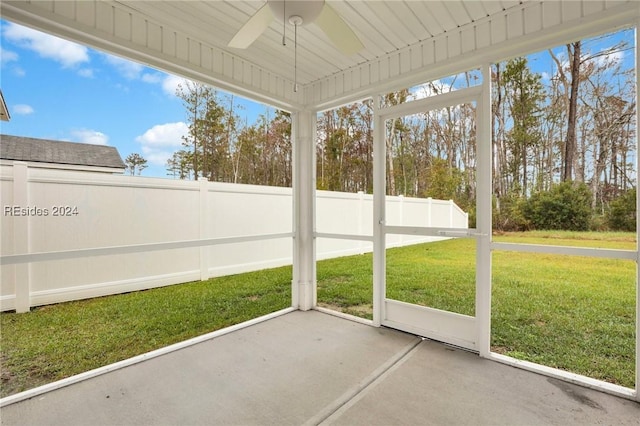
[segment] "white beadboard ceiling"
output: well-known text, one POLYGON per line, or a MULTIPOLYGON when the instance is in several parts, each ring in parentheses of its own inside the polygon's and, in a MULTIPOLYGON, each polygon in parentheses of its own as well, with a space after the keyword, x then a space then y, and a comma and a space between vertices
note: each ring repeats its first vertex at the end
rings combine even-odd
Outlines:
POLYGON ((299 28, 298 39, 297 82, 302 90, 294 91, 294 53, 293 30, 290 25, 286 31, 287 45, 282 45, 283 24, 275 20, 248 49, 231 49, 226 45, 248 20, 266 1, 212 0, 0 0, 0 12, 3 18, 94 47, 286 109, 319 108, 369 95, 374 90, 385 90, 435 73, 466 66, 479 66, 482 61, 500 59, 498 55, 529 53, 522 50, 549 47, 550 40, 557 40, 605 31, 617 26, 635 24, 640 14, 640 2, 633 0, 446 0, 442 1, 388 0, 326 0, 362 40, 365 49, 351 56, 341 53, 318 27, 312 24, 299 28))
MULTIPOLYGON (((328 76, 431 38, 519 5, 523 1, 408 1, 404 0, 382 1, 362 1, 328 0, 329 4, 335 9, 359 36, 365 47, 361 52, 351 56, 346 56, 336 49, 323 32, 315 25, 306 25, 298 29, 298 82, 303 85, 322 79, 328 76)), ((290 80, 294 79, 294 53, 293 28, 289 24, 286 30, 287 46, 282 45, 283 24, 275 20, 265 32, 247 49, 230 49, 226 45, 247 20, 263 5, 265 1, 161 1, 119 0, 118 3, 162 25, 172 27, 194 39, 219 48, 258 66, 290 80)))

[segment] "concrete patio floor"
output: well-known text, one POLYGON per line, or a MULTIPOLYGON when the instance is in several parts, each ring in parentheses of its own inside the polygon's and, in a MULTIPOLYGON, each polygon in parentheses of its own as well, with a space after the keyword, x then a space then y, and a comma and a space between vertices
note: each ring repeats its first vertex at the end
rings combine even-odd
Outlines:
POLYGON ((198 344, 4 407, 0 411, 2 425, 291 425, 314 424, 365 425, 489 424, 494 425, 591 424, 640 425, 640 404, 480 358, 476 355, 394 330, 373 327, 315 311, 305 312, 296 311, 198 344))

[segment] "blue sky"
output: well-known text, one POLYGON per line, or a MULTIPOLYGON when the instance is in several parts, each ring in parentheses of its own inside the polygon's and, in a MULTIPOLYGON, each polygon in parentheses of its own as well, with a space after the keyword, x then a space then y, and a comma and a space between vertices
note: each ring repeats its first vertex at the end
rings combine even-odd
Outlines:
MULTIPOLYGON (((22 136, 115 146, 123 159, 132 152, 139 153, 148 160, 148 168, 143 171, 142 176, 167 177, 165 165, 167 159, 172 153, 181 148, 182 136, 186 130, 186 111, 180 99, 175 96, 176 87, 184 79, 3 20, 0 25, 1 88, 11 116, 10 122, 0 122, 0 133, 22 136)), ((246 100, 241 100, 242 108, 238 113, 242 120, 247 119, 251 125, 268 107, 246 100)))

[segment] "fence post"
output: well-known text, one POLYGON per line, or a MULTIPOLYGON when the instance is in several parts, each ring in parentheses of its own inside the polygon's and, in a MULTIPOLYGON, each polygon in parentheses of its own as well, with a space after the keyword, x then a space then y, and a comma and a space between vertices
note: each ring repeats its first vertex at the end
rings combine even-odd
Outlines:
POLYGON ((454 204, 453 200, 449 200, 449 227, 452 228, 454 227, 454 222, 453 218, 454 212, 454 204))
POLYGON ((427 203, 427 227, 432 227, 432 222, 433 210, 432 211, 433 204, 432 200, 433 201, 431 197, 428 197, 426 201, 427 203))
MULTIPOLYGON (((204 239, 208 237, 207 232, 208 216, 209 218, 208 209, 208 179, 205 177, 198 178, 199 186, 199 238, 204 239)), ((205 281, 209 279, 209 246, 200 246, 199 250, 200 254, 200 277, 201 281, 205 281)))
MULTIPOLYGON (((399 200, 400 226, 404 226, 406 222, 405 218, 404 199, 404 195, 400 194, 398 197, 399 200)), ((404 236, 405 235, 401 234, 397 237, 399 237, 398 246, 402 247, 404 244, 404 236)))
MULTIPOLYGON (((364 235, 363 231, 364 211, 364 191, 358 191, 358 235, 364 235)), ((363 255, 365 251, 364 247, 365 241, 359 241, 359 253, 363 255)))
MULTIPOLYGON (((21 263, 15 265, 15 308, 17 313, 29 312, 31 307, 30 270, 30 263, 21 263)), ((26 162, 13 162, 13 205, 22 208, 29 208, 28 166, 26 162)), ((29 233, 30 223, 30 216, 27 215, 23 216, 13 216, 13 246, 15 254, 26 254, 30 252, 30 237, 29 233)))

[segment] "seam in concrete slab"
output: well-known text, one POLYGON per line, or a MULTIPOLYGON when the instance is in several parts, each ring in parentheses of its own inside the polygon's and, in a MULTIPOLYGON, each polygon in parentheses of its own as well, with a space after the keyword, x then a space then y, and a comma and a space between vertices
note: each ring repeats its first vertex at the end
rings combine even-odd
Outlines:
POLYGON ((82 373, 54 382, 22 392, 0 399, 0 408, 49 392, 117 370, 195 345, 274 318, 296 311, 297 308, 290 307, 238 324, 228 327, 168 346, 92 370, 82 373))
POLYGON ((334 420, 340 417, 343 412, 362 398, 367 392, 367 390, 373 387, 390 373, 396 369, 410 358, 417 349, 420 344, 426 339, 417 337, 417 340, 410 343, 375 370, 368 376, 353 387, 348 390, 313 417, 303 424, 306 426, 312 426, 329 424, 334 420))
POLYGON ((313 310, 343 319, 370 326, 373 326, 373 321, 368 319, 362 318, 352 315, 319 306, 315 306, 313 310))

